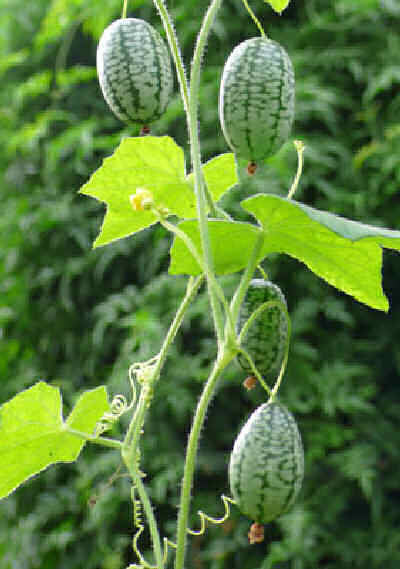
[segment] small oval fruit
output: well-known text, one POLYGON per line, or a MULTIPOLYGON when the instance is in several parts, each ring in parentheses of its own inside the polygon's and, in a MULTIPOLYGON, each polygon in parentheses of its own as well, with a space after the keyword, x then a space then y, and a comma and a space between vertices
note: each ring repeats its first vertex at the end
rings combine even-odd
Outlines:
POLYGON ((281 45, 264 37, 258 37, 247 40, 236 46, 227 60, 223 71, 220 88, 219 111, 220 120, 225 139, 236 155, 254 163, 274 154, 289 137, 294 116, 295 83, 293 67, 289 56, 281 45))
MULTIPOLYGON (((237 325, 237 333, 239 334, 243 326, 254 311, 264 303, 270 301, 275 301, 279 303, 262 311, 251 324, 241 344, 252 358, 259 372, 266 378, 275 379, 279 372, 285 356, 288 337, 289 325, 286 309, 286 300, 280 288, 272 282, 262 279, 252 279, 240 310, 237 325)), ((247 360, 240 352, 237 357, 239 363, 244 371, 249 374, 253 373, 247 360)))
POLYGON ((229 477, 231 492, 241 512, 257 523, 264 524, 273 520, 288 510, 294 503, 301 487, 304 473, 304 453, 300 433, 296 422, 289 410, 278 402, 270 402, 262 405, 255 410, 243 427, 235 441, 230 459, 229 470, 229 477))
POLYGON ((103 95, 110 108, 119 119, 126 122, 133 122, 146 125, 159 118, 164 112, 171 98, 173 89, 173 77, 170 58, 167 46, 158 32, 149 24, 141 19, 129 18, 123 18, 115 21, 104 30, 97 48, 97 70, 100 84, 103 95))

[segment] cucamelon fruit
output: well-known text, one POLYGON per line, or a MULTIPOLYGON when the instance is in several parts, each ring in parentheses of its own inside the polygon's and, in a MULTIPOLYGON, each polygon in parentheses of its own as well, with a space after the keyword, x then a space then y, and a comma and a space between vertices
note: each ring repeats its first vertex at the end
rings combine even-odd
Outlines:
MULTIPOLYGON (((237 327, 237 333, 239 334, 243 326, 254 311, 263 304, 274 300, 277 304, 266 308, 257 315, 251 324, 241 343, 241 347, 245 349, 252 358, 257 369, 262 376, 272 379, 276 379, 284 359, 288 340, 289 327, 285 297, 277 285, 269 281, 261 279, 252 279, 239 312, 237 327)), ((251 368, 245 356, 239 353, 237 357, 239 363, 244 371, 249 374, 253 373, 251 368)))
POLYGON ((231 454, 229 468, 229 477, 231 492, 240 511, 254 521, 263 524, 270 522, 288 510, 293 504, 301 487, 304 471, 304 453, 300 433, 294 417, 286 407, 277 402, 264 403, 255 410, 245 424, 237 437, 231 454))
POLYGON ((219 104, 219 113, 222 129, 227 143, 237 155, 254 163, 276 153, 289 136, 294 116, 294 73, 290 58, 282 46, 276 42, 263 37, 257 37, 242 42, 232 51, 225 64, 221 80, 219 104))
POLYGON ((147 125, 161 116, 164 112, 171 98, 173 87, 173 78, 170 58, 167 46, 157 30, 143 20, 132 18, 124 18, 115 21, 106 28, 101 37, 97 50, 97 70, 101 89, 104 97, 109 106, 116 116, 123 121, 147 125))

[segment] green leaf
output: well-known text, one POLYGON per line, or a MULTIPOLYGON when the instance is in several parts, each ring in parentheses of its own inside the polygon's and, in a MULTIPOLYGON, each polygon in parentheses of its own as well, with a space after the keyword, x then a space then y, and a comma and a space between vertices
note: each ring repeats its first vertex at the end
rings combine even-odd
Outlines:
POLYGON ((275 11, 280 14, 288 5, 290 1, 291 0, 265 0, 274 10, 275 11))
MULTIPOLYGON (((202 168, 203 174, 209 191, 214 201, 218 201, 222 196, 238 182, 238 177, 236 167, 234 153, 227 153, 216 156, 203 165, 202 168)), ((194 176, 193 173, 187 176, 187 180, 193 188, 194 186, 194 176)))
MULTIPOLYGON (((271 253, 285 253, 304 263, 309 269, 332 285, 373 308, 388 311, 388 302, 383 292, 381 283, 382 255, 382 247, 400 250, 400 232, 363 224, 337 216, 328 212, 319 211, 308 206, 273 195, 263 194, 244 199, 242 206, 262 223, 265 239, 259 258, 259 262, 271 253)), ((210 220, 208 224, 216 274, 226 274, 243 269, 249 261, 256 239, 260 232, 258 227, 250 224, 220 220, 210 220)), ((170 274, 199 274, 200 269, 193 257, 179 238, 175 238, 171 251, 170 274)), ((200 239, 197 221, 184 221, 178 225, 192 240, 196 247, 200 251, 200 239)))
POLYGON ((149 190, 153 196, 155 205, 167 208, 170 213, 182 218, 191 218, 196 215, 195 196, 185 177, 184 151, 168 136, 160 137, 147 137, 125 138, 112 156, 105 159, 102 166, 95 172, 87 183, 80 189, 80 193, 91 196, 107 204, 107 211, 100 234, 93 246, 105 245, 113 241, 133 234, 155 223, 158 219, 151 211, 133 211, 129 198, 139 188, 149 190))
MULTIPOLYGON (((253 225, 248 223, 219 220, 210 220, 208 224, 216 274, 227 274, 239 271, 245 267, 253 249, 257 238, 261 233, 260 229, 253 225)), ((170 252, 171 260, 169 270, 170 274, 186 274, 195 275, 201 272, 200 267, 181 239, 175 238, 170 252)), ((178 227, 191 238, 198 251, 201 249, 198 224, 196 220, 182 221, 178 227)))
POLYGON ((283 252, 303 262, 309 269, 332 285, 373 308, 388 311, 388 302, 382 290, 381 280, 382 258, 382 247, 400 250, 400 232, 363 224, 326 212, 320 211, 300 203, 271 195, 263 194, 248 198, 242 202, 242 206, 262 224, 265 234, 264 255, 274 252, 283 252))
POLYGON ((85 441, 65 431, 67 426, 91 435, 97 422, 109 407, 107 399, 106 388, 102 386, 82 394, 65 424, 62 417, 62 401, 59 389, 43 382, 39 382, 32 387, 20 393, 0 407, 0 455, 2 459, 2 466, 0 470, 0 498, 5 497, 23 482, 52 464, 58 462, 70 462, 75 461, 84 445, 85 441))

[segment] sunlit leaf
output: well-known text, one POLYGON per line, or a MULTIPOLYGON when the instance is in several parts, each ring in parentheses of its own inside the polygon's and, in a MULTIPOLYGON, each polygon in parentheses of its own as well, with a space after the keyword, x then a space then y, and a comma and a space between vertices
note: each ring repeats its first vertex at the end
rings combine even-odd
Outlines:
POLYGON ((2 467, 0 471, 0 498, 5 497, 23 482, 52 464, 58 462, 70 462, 75 461, 86 441, 66 432, 66 426, 91 435, 97 422, 109 408, 105 386, 83 393, 65 423, 62 416, 62 401, 59 389, 43 382, 39 382, 32 387, 20 393, 0 407, 0 454, 2 458, 2 467))
MULTIPOLYGON (((257 238, 261 233, 260 229, 249 223, 214 220, 208 223, 211 243, 215 266, 217 274, 228 274, 241 270, 247 263, 255 244, 257 238)), ((186 274, 195 275, 201 272, 200 267, 188 250, 181 239, 176 238, 171 249, 171 262, 169 270, 170 274, 186 274)), ((198 221, 192 220, 181 222, 178 227, 191 238, 198 251, 201 249, 198 221)))
POLYGON ((150 211, 133 211, 129 198, 140 188, 151 192, 156 206, 167 208, 170 213, 182 218, 191 218, 195 216, 195 198, 192 188, 186 181, 183 150, 168 136, 160 137, 147 136, 124 139, 113 155, 105 159, 102 166, 95 172, 87 183, 79 191, 107 203, 107 211, 100 234, 93 246, 105 245, 113 241, 133 234, 157 222, 157 216, 150 211))
MULTIPOLYGON (((223 195, 238 182, 238 178, 234 154, 232 153, 225 153, 217 156, 205 163, 202 167, 203 174, 209 191, 214 201, 218 201, 223 195)), ((194 177, 192 173, 186 177, 192 188, 194 185, 194 177)))
MULTIPOLYGON (((243 207, 261 222, 264 233, 264 243, 258 260, 261 260, 271 253, 285 253, 304 263, 309 269, 332 285, 373 308, 388 311, 388 302, 382 290, 382 247, 400 250, 400 232, 366 225, 337 216, 327 212, 319 211, 305 205, 272 195, 263 194, 249 198, 242 203, 243 207)), ((242 270, 249 260, 260 229, 250 224, 216 220, 208 222, 215 269, 218 275, 242 270)), ((170 273, 198 274, 200 270, 195 260, 180 239, 175 239, 171 252, 170 273)), ((185 221, 179 226, 192 240, 196 247, 200 250, 200 239, 197 221, 185 221)))
POLYGON ((242 206, 253 215, 263 226, 265 233, 264 253, 273 252, 283 252, 301 261, 316 274, 337 288, 353 296, 358 300, 376 309, 388 310, 388 302, 382 290, 381 280, 382 258, 382 247, 400 250, 400 232, 363 224, 324 211, 320 211, 300 203, 275 196, 264 194, 251 197, 242 202, 242 206))
POLYGON ((277 13, 281 13, 288 5, 290 1, 291 0, 265 0, 277 13))

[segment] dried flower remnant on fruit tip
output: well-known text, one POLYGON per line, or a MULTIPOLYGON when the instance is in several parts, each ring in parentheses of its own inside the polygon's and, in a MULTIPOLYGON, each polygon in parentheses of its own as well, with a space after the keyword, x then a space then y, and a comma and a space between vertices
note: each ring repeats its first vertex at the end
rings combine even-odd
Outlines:
POLYGON ((143 188, 138 188, 135 193, 131 195, 129 199, 132 207, 134 211, 143 211, 151 209, 154 203, 152 194, 150 191, 143 188))
POLYGON ((257 168, 257 164, 254 162, 249 162, 247 166, 247 174, 251 176, 255 174, 257 168))
POLYGON ((151 131, 149 126, 147 125, 143 125, 140 131, 140 136, 145 136, 150 135, 151 131))
POLYGON ((247 390, 251 390, 256 386, 257 382, 257 378, 254 376, 249 376, 244 380, 243 385, 247 390))
POLYGON ((249 543, 251 544, 260 543, 264 541, 264 526, 261 524, 255 522, 251 526, 248 535, 249 543))

